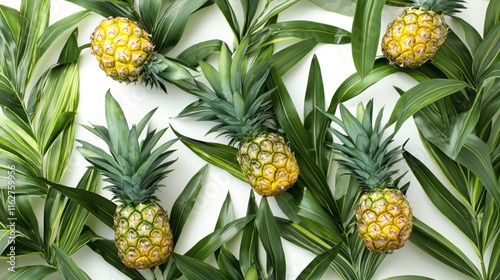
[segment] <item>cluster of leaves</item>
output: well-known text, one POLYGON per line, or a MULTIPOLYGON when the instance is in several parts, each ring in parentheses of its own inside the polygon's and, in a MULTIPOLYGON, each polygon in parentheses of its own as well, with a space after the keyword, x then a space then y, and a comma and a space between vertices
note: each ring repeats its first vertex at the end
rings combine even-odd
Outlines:
MULTIPOLYGON (((13 273, 4 274, 3 279, 15 278, 19 275, 36 275, 42 278, 56 272, 66 275, 80 275, 84 273, 75 265, 70 256, 97 236, 85 224, 89 213, 76 203, 69 201, 60 193, 46 184, 46 180, 57 182, 61 181, 67 169, 73 147, 75 127, 75 116, 79 100, 79 74, 77 61, 80 54, 75 26, 90 13, 85 11, 64 18, 49 26, 49 16, 50 0, 41 1, 22 1, 20 11, 4 6, 0 6, 1 43, 0 50, 2 57, 0 64, 0 103, 2 107, 0 115, 0 168, 2 172, 0 196, 0 244, 1 258, 10 260, 9 255, 18 258, 28 255, 39 255, 47 265, 34 265, 21 267, 11 266, 13 273), (66 41, 56 62, 48 67, 41 62, 54 43, 62 40, 66 41), (41 198, 43 202, 38 207, 36 201, 41 198)), ((92 192, 96 191, 99 177, 96 171, 88 169, 77 184, 76 189, 92 192)))

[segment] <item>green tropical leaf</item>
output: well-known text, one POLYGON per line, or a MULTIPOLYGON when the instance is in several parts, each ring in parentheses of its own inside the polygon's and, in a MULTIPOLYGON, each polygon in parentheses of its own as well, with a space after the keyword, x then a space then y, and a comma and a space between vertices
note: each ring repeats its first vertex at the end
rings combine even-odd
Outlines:
POLYGON ((28 265, 24 266, 15 268, 15 272, 9 272, 2 277, 1 280, 14 280, 37 279, 44 279, 57 271, 55 268, 49 266, 43 265, 28 265))
POLYGON ((473 80, 471 71, 473 62, 472 56, 468 48, 454 32, 450 31, 448 34, 446 39, 430 62, 441 71, 450 79, 462 80, 472 84, 473 80))
POLYGON ((330 264, 336 257, 341 248, 341 244, 334 247, 315 257, 307 266, 297 277, 298 280, 315 279, 320 279, 328 268, 330 264))
MULTIPOLYGON (((207 2, 207 0, 189 0, 191 1, 176 0, 171 4, 161 16, 152 32, 153 40, 155 43, 155 49, 157 53, 165 54, 173 48, 180 40, 184 31, 190 16, 207 2)), ((150 12, 150 10, 146 10, 144 11, 150 12)))
POLYGON ((212 280, 225 280, 227 279, 223 273, 219 270, 208 264, 203 261, 190 257, 184 256, 179 254, 173 253, 172 257, 175 262, 175 264, 187 279, 212 280))
POLYGON ((488 279, 495 280, 496 280, 500 279, 500 239, 497 235, 496 241, 492 248, 492 252, 488 268, 488 279))
POLYGON ((126 1, 113 0, 109 1, 82 0, 81 0, 65 0, 72 3, 73 3, 82 7, 86 9, 94 12, 106 18, 112 16, 120 16, 128 18, 135 21, 140 22, 140 17, 134 9, 132 5, 126 1))
POLYGON ((356 0, 310 0, 311 2, 328 11, 341 14, 347 16, 354 16, 356 8, 356 0))
POLYGON ((464 34, 466 39, 467 45, 469 46, 469 50, 477 50, 478 46, 479 46, 483 39, 479 33, 473 26, 463 19, 458 17, 453 18, 458 21, 464 30, 464 34))
POLYGON ((433 278, 426 277, 422 276, 414 275, 399 275, 401 276, 397 276, 386 278, 383 279, 385 280, 433 280, 433 278))
POLYGON ((240 269, 240 264, 238 260, 231 252, 226 245, 221 247, 219 254, 217 258, 217 263, 220 269, 225 276, 229 279, 239 280, 243 280, 243 275, 240 269))
POLYGON ((255 219, 255 225, 258 231, 259 237, 267 254, 267 269, 270 279, 286 279, 286 267, 285 256, 280 237, 279 229, 276 223, 268 202, 266 197, 262 197, 255 219))
POLYGON ((240 1, 242 5, 244 17, 244 21, 242 29, 242 33, 244 34, 248 34, 248 33, 252 27, 252 24, 254 20, 254 18, 258 9, 259 3, 259 1, 245 0, 241 0, 243 1, 240 1))
MULTIPOLYGON (((223 227, 209 234, 196 243, 191 249, 184 253, 184 256, 197 259, 202 261, 206 259, 218 249, 226 243, 245 227, 245 225, 252 221, 254 218, 254 216, 247 216, 235 220, 223 227)), ((175 268, 169 270, 166 279, 177 279, 180 275, 180 271, 175 268)))
POLYGON ((497 1, 489 1, 488 6, 486 10, 485 17, 484 26, 483 37, 485 37, 489 34, 491 33, 491 29, 492 29, 494 25, 498 24, 499 21, 500 23, 500 3, 497 1))
POLYGON ((382 12, 385 2, 382 0, 357 0, 355 12, 352 27, 352 32, 353 36, 352 41, 352 54, 355 67, 361 78, 366 77, 371 71, 373 67, 377 51, 379 40, 379 36, 381 28, 381 22, 382 12))
POLYGON ((224 226, 233 220, 234 220, 231 197, 229 192, 228 192, 222 206, 220 212, 219 210, 219 215, 215 226, 215 230, 222 228, 224 226))
POLYGON ((473 263, 461 250, 439 233, 418 219, 416 217, 413 222, 413 230, 410 239, 411 242, 431 256, 462 273, 475 279, 482 279, 481 273, 473 263))
POLYGON ((230 4, 228 0, 214 0, 215 3, 224 16, 235 37, 239 41, 242 37, 239 24, 235 12, 230 4))
POLYGON ((7 229, 0 229, 0 252, 4 252, 4 251, 8 246, 10 243, 11 238, 9 238, 12 231, 13 230, 7 229))
MULTIPOLYGON (((240 243, 239 257, 241 270, 246 276, 250 270, 258 265, 261 272, 260 267, 258 249, 259 248, 258 235, 257 230, 254 223, 248 223, 243 230, 242 237, 240 243)), ((246 216, 255 216, 258 208, 255 199, 254 191, 250 191, 249 199, 247 205, 246 216)))
POLYGON ((72 259, 63 251, 55 245, 53 247, 57 261, 58 266, 58 270, 64 275, 65 279, 72 280, 76 280, 91 279, 84 271, 80 269, 72 259))
POLYGON ((409 152, 403 152, 403 156, 411 170, 426 193, 429 198, 438 209, 452 222, 474 243, 479 238, 476 233, 474 225, 475 220, 470 211, 466 206, 454 197, 452 193, 448 191, 446 187, 442 184, 426 166, 409 152))
POLYGON ((474 52, 473 72, 476 77, 481 77, 483 73, 495 64, 500 62, 500 24, 497 24, 492 27, 491 32, 489 32, 482 42, 474 52))
MULTIPOLYGON (((65 205, 57 231, 56 243, 60 249, 69 255, 76 251, 75 245, 81 246, 78 242, 81 236, 76 233, 82 232, 90 212, 71 199, 65 205)), ((82 177, 76 187, 76 188, 91 192, 95 192, 100 180, 100 174, 97 170, 89 168, 82 177)))
POLYGON ((299 116, 284 84, 281 78, 274 67, 267 81, 268 88, 276 88, 275 94, 272 95, 273 103, 277 120, 282 129, 285 131, 287 139, 290 141, 292 149, 295 153, 299 162, 301 169, 301 173, 298 179, 308 183, 307 185, 310 186, 315 198, 323 208, 327 209, 332 213, 339 213, 337 209, 325 177, 316 164, 314 160, 316 157, 315 151, 311 149, 314 146, 311 141, 306 130, 302 124, 299 116))
POLYGON ((399 98, 394 108, 389 120, 386 125, 386 128, 395 123, 396 125, 394 131, 397 132, 408 118, 424 107, 442 98, 452 94, 469 86, 468 84, 462 81, 443 79, 433 79, 421 82, 410 89, 399 98))
POLYGON ((174 245, 178 239, 187 220, 191 212, 202 187, 208 169, 208 165, 205 165, 192 177, 174 203, 172 207, 170 218, 170 225, 172 229, 174 239, 174 245))
POLYGON ((138 270, 132 269, 127 268, 123 263, 118 256, 118 252, 114 241, 106 239, 97 239, 87 243, 88 247, 92 249, 96 253, 100 256, 109 264, 127 276, 131 279, 146 279, 138 270))
POLYGON ((371 72, 367 76, 363 78, 357 73, 353 74, 343 81, 341 85, 337 89, 334 94, 332 98, 329 106, 327 112, 333 115, 339 103, 344 102, 360 94, 365 90, 385 77, 389 76, 391 74, 396 73, 398 69, 391 65, 388 65, 385 59, 377 60, 371 72))
POLYGON ((38 43, 38 52, 37 54, 39 58, 49 49, 56 40, 69 30, 74 30, 78 23, 79 23, 89 15, 90 11, 83 10, 70 15, 50 25, 43 33, 38 43))
POLYGON ((70 199, 76 201, 77 203, 85 208, 99 219, 105 224, 111 228, 113 228, 113 219, 116 209, 116 204, 98 194, 84 190, 75 188, 69 187, 48 181, 45 182, 50 185, 54 188, 62 193, 70 199))
POLYGON ((197 43, 187 48, 178 55, 177 58, 182 61, 186 63, 187 66, 194 68, 198 66, 200 61, 202 61, 210 55, 214 53, 219 52, 223 43, 221 40, 217 39, 205 41, 203 42, 197 43))
POLYGON ((346 44, 351 42, 351 33, 344 29, 334 26, 318 22, 303 20, 293 20, 269 24, 251 36, 251 51, 281 41, 294 39, 305 40, 312 40, 317 43, 338 44, 346 44))
POLYGON ((233 176, 247 183, 247 180, 242 173, 239 165, 236 158, 237 149, 224 144, 205 142, 200 140, 196 140, 183 135, 179 133, 172 128, 173 131, 182 143, 201 158, 211 164, 229 172, 233 176))
POLYGON ((135 6, 141 18, 142 23, 144 26, 146 31, 147 30, 153 31, 155 27, 161 8, 162 10, 161 4, 162 6, 162 1, 160 0, 147 0, 143 1, 139 1, 139 3, 135 6))
POLYGON ((317 44, 313 39, 307 39, 309 40, 304 40, 289 46, 277 52, 272 56, 273 64, 276 68, 280 75, 283 75, 299 62, 311 51, 312 51, 317 44))

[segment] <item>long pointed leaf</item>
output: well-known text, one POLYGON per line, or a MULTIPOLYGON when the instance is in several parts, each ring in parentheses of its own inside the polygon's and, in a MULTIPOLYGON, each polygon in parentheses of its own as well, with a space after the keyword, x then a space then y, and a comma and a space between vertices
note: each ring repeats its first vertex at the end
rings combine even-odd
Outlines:
POLYGON ((286 278, 286 268, 285 257, 278 227, 268 203, 267 198, 263 197, 261 200, 255 219, 255 224, 259 233, 259 237, 267 254, 267 260, 269 278, 277 280, 286 278))
POLYGON ((217 269, 203 261, 193 258, 173 253, 172 256, 175 261, 175 264, 187 279, 212 280, 225 280, 227 279, 221 271, 217 269))
POLYGON ((355 67, 361 78, 366 77, 373 67, 378 46, 379 35, 380 33, 382 12, 385 2, 382 0, 357 0, 352 29, 353 38, 352 39, 353 58, 355 67))
POLYGON ((336 257, 341 247, 341 243, 340 245, 335 246, 314 258, 303 271, 299 274, 297 278, 298 280, 315 279, 320 279, 328 268, 330 264, 336 257))
POLYGON ((174 240, 175 245, 189 216, 195 203, 197 197, 200 192, 202 186, 208 169, 208 165, 205 165, 192 177, 174 203, 172 207, 170 219, 170 224, 173 232, 174 240))
POLYGON ((7 272, 0 280, 15 280, 36 279, 43 279, 58 271, 54 268, 49 266, 43 265, 28 265, 24 266, 15 268, 15 272, 7 272))

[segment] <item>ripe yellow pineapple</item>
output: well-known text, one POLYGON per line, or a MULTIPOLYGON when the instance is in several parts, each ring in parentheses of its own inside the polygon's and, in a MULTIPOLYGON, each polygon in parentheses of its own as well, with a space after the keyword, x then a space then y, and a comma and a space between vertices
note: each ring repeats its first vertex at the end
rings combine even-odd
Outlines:
POLYGON ((203 120, 209 120, 220 123, 209 132, 222 131, 221 134, 229 136, 231 140, 230 145, 238 146, 237 159, 243 173, 252 187, 261 196, 273 196, 281 193, 292 187, 299 177, 299 167, 293 152, 283 137, 269 128, 272 124, 273 115, 270 97, 271 91, 263 92, 263 85, 270 71, 270 57, 256 59, 246 72, 247 60, 248 38, 244 38, 232 57, 226 45, 222 45, 219 61, 218 70, 211 65, 204 62, 200 63, 203 74, 213 89, 196 80, 196 86, 187 90, 201 99, 189 106, 179 115, 199 117, 203 120))
POLYGON ((98 61, 101 69, 111 78, 118 81, 128 83, 137 81, 143 72, 146 63, 150 62, 154 53, 154 47, 149 34, 144 30, 135 22, 123 17, 109 18, 102 20, 91 35, 91 51, 98 61))
POLYGON ((119 82, 132 83, 140 80, 147 85, 159 87, 166 92, 166 82, 182 85, 181 81, 185 79, 189 80, 196 75, 195 71, 155 51, 155 43, 152 37, 140 24, 125 17, 109 17, 102 20, 90 36, 91 52, 97 60, 101 69, 111 78, 119 82))
POLYGON ((336 143, 332 144, 332 148, 344 157, 337 161, 347 169, 359 184, 360 188, 363 193, 356 208, 357 229, 367 248, 371 251, 382 253, 391 253, 405 244, 409 237, 412 230, 412 210, 408 201, 402 191, 395 186, 392 177, 399 170, 392 170, 393 165, 400 160, 402 151, 399 146, 388 151, 388 146, 392 141, 394 133, 383 139, 385 129, 381 127, 382 110, 380 111, 374 123, 372 117, 373 103, 371 99, 364 108, 360 103, 358 107, 357 117, 354 116, 340 103, 341 120, 332 115, 328 116, 345 131, 345 135, 335 129, 330 129, 333 133, 343 144, 336 143))
POLYGON ((381 48, 383 53, 390 62, 402 67, 413 68, 420 66, 432 58, 440 47, 444 42, 448 33, 448 27, 445 21, 445 15, 452 15, 464 7, 462 4, 464 0, 451 1, 453 0, 413 0, 413 5, 404 9, 402 13, 388 25, 381 42, 381 48))
POLYGON ((120 259, 128 268, 144 269, 153 267, 167 261, 173 249, 173 238, 169 223, 167 211, 163 209, 154 193, 160 187, 159 183, 168 173, 167 167, 174 161, 162 162, 173 152, 168 149, 176 140, 168 141, 155 149, 154 147, 166 130, 148 132, 144 140, 139 143, 139 137, 152 116, 155 110, 151 111, 136 125, 129 129, 126 119, 120 106, 108 91, 106 95, 106 119, 107 127, 95 125, 85 127, 108 144, 109 152, 85 141, 79 141, 82 145, 77 148, 82 155, 97 169, 101 171, 109 185, 105 187, 113 193, 113 199, 119 203, 114 218, 115 241, 120 259))

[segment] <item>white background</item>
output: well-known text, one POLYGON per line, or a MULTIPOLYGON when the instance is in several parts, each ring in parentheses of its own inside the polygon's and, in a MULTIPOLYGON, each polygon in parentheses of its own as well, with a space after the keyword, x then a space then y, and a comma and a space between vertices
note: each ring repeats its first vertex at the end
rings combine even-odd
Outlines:
MULTIPOLYGON (((213 124, 197 122, 193 119, 174 119, 180 110, 195 99, 189 95, 170 85, 168 94, 146 88, 142 84, 124 85, 107 78, 88 49, 84 49, 80 57, 81 91, 77 122, 83 124, 91 123, 104 125, 104 94, 109 89, 122 106, 130 124, 138 122, 152 108, 159 107, 151 122, 152 127, 162 128, 171 125, 182 134, 193 138, 226 143, 227 139, 205 134, 213 124)), ((212 165, 197 202, 175 249, 181 255, 203 237, 213 231, 221 205, 229 191, 233 202, 234 217, 244 216, 251 187, 212 165)), ((322 70, 327 98, 327 102, 344 79, 355 72, 352 60, 350 44, 340 45, 319 45, 283 78, 301 116, 310 61, 315 53, 318 57, 322 70)), ((373 279, 379 279, 399 275, 420 275, 444 280, 467 279, 464 275, 456 272, 427 255, 409 242, 405 247, 388 256, 378 270, 373 279)), ((455 243, 478 265, 475 254, 468 242, 448 220, 442 216, 430 202, 412 174, 408 173, 404 179, 411 181, 408 198, 414 209, 414 214, 455 243)), ((194 43, 217 38, 231 44, 233 36, 224 18, 215 5, 196 13, 191 19, 180 43, 169 55, 174 56, 194 43)), ((178 195, 189 180, 205 163, 179 142, 174 145, 176 151, 173 156, 179 159, 172 165, 173 171, 163 183, 167 186, 158 194, 164 207, 169 210, 178 195)), ((392 87, 397 86, 405 90, 414 85, 414 81, 401 74, 395 74, 380 81, 358 97, 345 103, 350 110, 354 110, 358 102, 375 98, 375 109, 384 107, 386 120, 399 96, 392 87)), ((351 31, 352 18, 325 11, 307 0, 303 0, 283 13, 279 20, 305 19, 330 24, 351 31)), ((98 255, 85 246, 72 256, 79 266, 93 279, 127 279, 124 275, 110 266, 98 255)), ((395 140, 395 145, 400 145, 409 138, 406 148, 423 162, 441 178, 422 146, 411 118, 405 124, 395 140)), ((287 279, 294 279, 315 256, 283 240, 287 263, 287 279)), ((467 9, 458 15, 471 24, 482 34, 484 17, 488 0, 468 0, 467 9)), ((64 184, 75 185, 89 164, 75 151, 64 184)), ((51 23, 82 9, 78 6, 61 0, 53 0, 51 4, 51 23)), ((90 34, 103 17, 93 14, 79 24, 79 45, 88 43, 90 34)), ((108 238, 113 238, 112 230, 104 226, 92 216, 88 223, 96 232, 108 238)), ((382 22, 383 29, 400 12, 402 8, 385 7, 382 22)), ((17 266, 44 263, 39 256, 17 258, 17 266)), ((78 127, 77 138, 103 145, 94 136, 78 127)), ((1 4, 19 9, 20 0, 0 0, 1 4)), ((44 58, 48 65, 56 60, 59 50, 55 50, 44 58)), ((332 271, 328 271, 323 279, 338 279, 332 271)), ((271 197, 270 202, 276 215, 282 215, 271 197)), ((5 274, 7 266, 3 261, 0 265, 0 275, 5 274)), ((239 13, 239 0, 230 0, 232 4, 239 13)), ((169 129, 163 140, 175 138, 169 129)), ((397 166, 403 171, 407 170, 404 161, 397 166)), ((449 22, 456 32, 462 34, 453 22, 449 22)), ((103 190, 101 194, 109 198, 109 192, 103 190)), ((34 200, 35 207, 41 206, 40 201, 34 200)))

